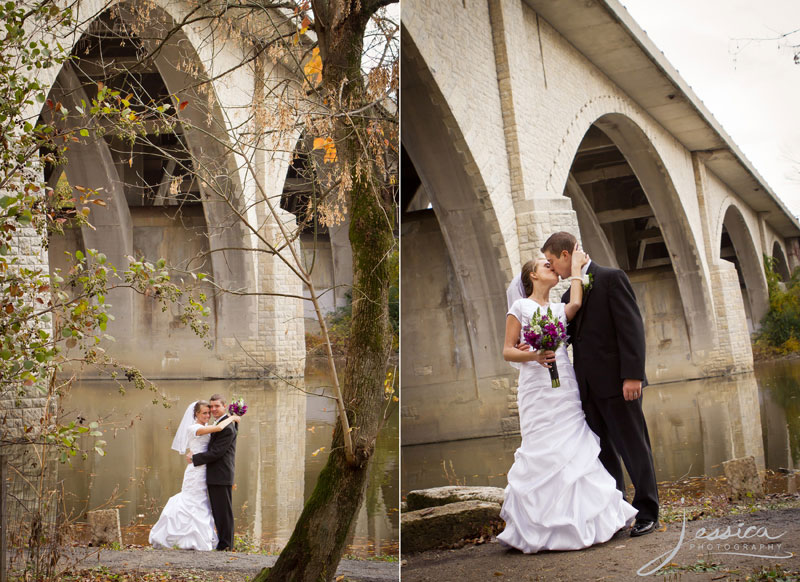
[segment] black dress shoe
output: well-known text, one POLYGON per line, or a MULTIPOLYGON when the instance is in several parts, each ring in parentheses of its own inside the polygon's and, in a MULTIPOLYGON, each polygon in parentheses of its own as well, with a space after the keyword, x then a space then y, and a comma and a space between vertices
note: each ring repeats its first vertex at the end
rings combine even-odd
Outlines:
POLYGON ((657 521, 641 520, 637 520, 633 526, 631 530, 631 537, 636 537, 645 535, 651 533, 657 529, 658 523, 657 521))

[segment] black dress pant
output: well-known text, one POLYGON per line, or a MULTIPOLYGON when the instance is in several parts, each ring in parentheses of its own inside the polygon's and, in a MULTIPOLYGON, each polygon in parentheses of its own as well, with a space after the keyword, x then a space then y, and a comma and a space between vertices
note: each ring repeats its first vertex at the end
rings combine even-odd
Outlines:
POLYGON ((216 550, 233 549, 233 529, 234 525, 232 503, 232 486, 228 485, 217 485, 207 484, 212 513, 216 526, 219 541, 216 550))
POLYGON ((583 394, 582 402, 588 425, 600 439, 601 452, 599 458, 606 469, 617 482, 617 488, 625 494, 623 471, 620 462, 620 455, 635 488, 634 498, 631 504, 639 511, 635 519, 657 521, 659 506, 656 480, 649 436, 642 410, 642 398, 627 402, 621 394, 610 398, 595 398, 583 394))

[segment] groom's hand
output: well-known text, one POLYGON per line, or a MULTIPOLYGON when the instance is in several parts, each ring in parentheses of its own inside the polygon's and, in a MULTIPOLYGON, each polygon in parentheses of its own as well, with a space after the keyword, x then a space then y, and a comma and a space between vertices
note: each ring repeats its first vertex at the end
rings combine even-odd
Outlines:
POLYGON ((530 350, 530 346, 526 343, 522 342, 515 344, 515 348, 521 351, 528 351, 530 350))
POLYGON ((634 379, 625 379, 623 382, 623 395, 625 400, 630 401, 638 399, 641 395, 642 391, 642 381, 634 379))
POLYGON ((193 460, 193 454, 191 453, 187 453, 186 455, 186 459, 189 464, 192 464, 193 460))

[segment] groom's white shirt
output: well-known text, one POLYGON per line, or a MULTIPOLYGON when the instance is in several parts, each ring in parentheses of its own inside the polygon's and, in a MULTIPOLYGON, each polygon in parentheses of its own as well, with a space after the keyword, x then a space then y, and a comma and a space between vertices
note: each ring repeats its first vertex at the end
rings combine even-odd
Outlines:
POLYGON ((592 261, 589 259, 585 265, 583 267, 581 272, 581 276, 584 277, 586 276, 588 269, 588 268, 592 261))

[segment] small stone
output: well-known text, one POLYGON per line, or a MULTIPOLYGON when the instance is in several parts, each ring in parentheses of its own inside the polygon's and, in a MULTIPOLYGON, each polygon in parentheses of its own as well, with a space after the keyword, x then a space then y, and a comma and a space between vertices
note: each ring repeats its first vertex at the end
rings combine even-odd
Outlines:
POLYGON ((90 511, 87 515, 91 533, 91 546, 97 546, 116 543, 121 545, 122 541, 120 524, 119 509, 111 509, 105 510, 90 511))
POLYGON ((723 469, 730 488, 730 495, 733 500, 740 501, 750 499, 763 497, 764 493, 763 482, 756 467, 755 458, 751 456, 726 461, 722 463, 723 469))

